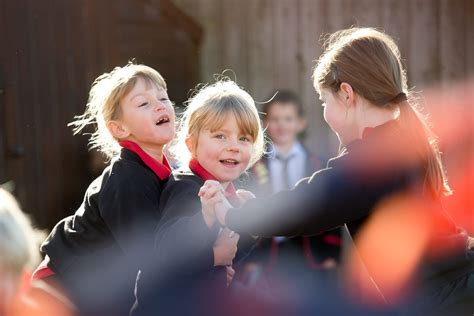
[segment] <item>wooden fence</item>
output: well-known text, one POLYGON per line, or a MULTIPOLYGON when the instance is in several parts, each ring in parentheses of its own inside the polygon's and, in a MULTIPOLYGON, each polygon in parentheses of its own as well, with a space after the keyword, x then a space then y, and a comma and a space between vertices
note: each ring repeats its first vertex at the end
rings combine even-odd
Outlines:
POLYGON ((201 52, 201 79, 212 83, 214 73, 221 73, 225 69, 231 69, 235 72, 238 82, 250 91, 256 100, 263 101, 274 88, 289 88, 299 93, 303 98, 309 118, 315 123, 310 125, 308 133, 308 146, 314 150, 328 150, 333 142, 324 122, 321 118, 322 109, 315 105, 319 104, 310 79, 314 60, 321 54, 320 35, 351 26, 369 26, 382 28, 396 39, 407 67, 410 86, 420 90, 432 85, 443 84, 462 79, 474 73, 474 1, 470 0, 198 0, 173 0, 177 5, 201 24, 204 30, 204 40, 201 52))

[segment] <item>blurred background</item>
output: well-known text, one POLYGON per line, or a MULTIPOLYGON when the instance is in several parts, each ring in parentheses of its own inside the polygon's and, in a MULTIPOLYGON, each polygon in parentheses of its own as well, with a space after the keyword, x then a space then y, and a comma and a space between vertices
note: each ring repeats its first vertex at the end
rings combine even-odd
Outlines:
POLYGON ((381 28, 394 37, 399 46, 408 72, 409 86, 426 96, 421 103, 430 115, 435 130, 440 136, 440 142, 455 195, 446 200, 446 206, 454 218, 474 234, 474 0, 99 0, 0 0, 0 35, 2 46, 0 50, 0 184, 5 182, 40 228, 49 229, 62 217, 72 214, 80 204, 87 186, 102 170, 101 156, 87 150, 87 136, 74 136, 67 124, 84 111, 90 85, 97 76, 132 59, 157 69, 166 79, 170 96, 180 108, 198 82, 214 82, 214 76, 230 68, 233 72, 225 72, 251 93, 257 102, 268 100, 273 89, 282 88, 294 90, 303 98, 309 125, 303 142, 314 152, 329 158, 337 153, 338 142, 322 118, 322 108, 311 82, 312 66, 321 52, 321 35, 352 26, 368 26, 381 28))

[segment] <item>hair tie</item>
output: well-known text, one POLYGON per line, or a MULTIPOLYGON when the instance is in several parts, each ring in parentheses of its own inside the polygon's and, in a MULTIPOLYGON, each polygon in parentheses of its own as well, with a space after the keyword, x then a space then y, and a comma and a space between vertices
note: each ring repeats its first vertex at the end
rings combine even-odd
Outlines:
POLYGON ((405 93, 404 92, 400 92, 400 93, 395 96, 395 97, 390 100, 390 103, 394 103, 395 104, 405 101, 407 101, 407 97, 405 93))

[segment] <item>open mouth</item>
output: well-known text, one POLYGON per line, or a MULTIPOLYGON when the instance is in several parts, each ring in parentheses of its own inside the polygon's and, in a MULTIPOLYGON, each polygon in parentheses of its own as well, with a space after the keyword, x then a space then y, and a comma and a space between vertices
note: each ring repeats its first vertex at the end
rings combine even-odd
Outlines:
POLYGON ((222 163, 226 165, 237 165, 239 162, 233 159, 222 159, 224 160, 219 160, 221 164, 222 163))
POLYGON ((170 120, 168 116, 163 116, 161 117, 160 117, 156 123, 157 126, 159 126, 163 124, 168 123, 170 120))

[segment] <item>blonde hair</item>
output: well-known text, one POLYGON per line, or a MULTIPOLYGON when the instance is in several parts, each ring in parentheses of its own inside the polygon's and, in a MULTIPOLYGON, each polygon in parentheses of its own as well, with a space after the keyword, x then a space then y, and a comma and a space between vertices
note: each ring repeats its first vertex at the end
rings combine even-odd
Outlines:
POLYGON ((251 167, 262 156, 264 149, 264 137, 258 112, 253 98, 233 81, 229 79, 222 79, 211 85, 206 86, 197 92, 191 99, 187 101, 187 107, 182 116, 181 122, 178 134, 175 154, 178 158, 183 166, 187 165, 191 157, 191 155, 185 143, 188 138, 192 138, 194 150, 198 145, 197 141, 200 132, 204 129, 216 130, 224 125, 228 114, 231 113, 236 119, 240 129, 242 132, 251 136, 253 140, 253 148, 252 155, 247 168, 251 167))
POLYGON ((16 291, 20 278, 25 268, 30 270, 39 262, 38 240, 29 220, 22 212, 14 197, 2 188, 0 188, 0 251, 1 255, 0 264, 0 295, 2 299, 8 302, 16 291))
POLYGON ((411 97, 406 101, 396 102, 397 97, 404 94, 410 96, 407 85, 406 72, 403 67, 399 50, 393 39, 381 31, 371 28, 351 28, 345 30, 337 31, 329 36, 323 46, 324 51, 318 61, 313 74, 314 86, 319 94, 321 88, 327 88, 335 92, 339 91, 342 82, 348 83, 354 91, 376 106, 381 107, 391 107, 400 106, 400 121, 409 131, 420 145, 417 149, 427 164, 427 169, 425 179, 425 188, 436 196, 451 193, 445 174, 435 136, 431 130, 424 116, 417 109, 416 100, 411 97))
POLYGON ((89 93, 89 97, 84 114, 74 117, 77 119, 68 125, 73 126, 74 134, 80 133, 87 126, 92 124, 95 128, 89 139, 89 144, 91 148, 95 148, 104 153, 109 159, 114 157, 120 152, 120 148, 117 142, 107 128, 107 122, 121 118, 121 111, 120 102, 135 86, 139 78, 143 79, 149 84, 153 84, 165 90, 167 89, 165 81, 161 75, 154 69, 145 65, 129 63, 125 67, 115 67, 110 73, 105 73, 99 76, 94 82, 89 93))

